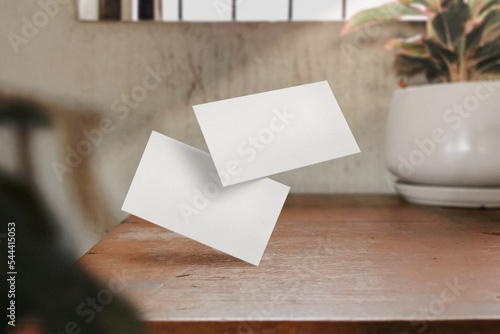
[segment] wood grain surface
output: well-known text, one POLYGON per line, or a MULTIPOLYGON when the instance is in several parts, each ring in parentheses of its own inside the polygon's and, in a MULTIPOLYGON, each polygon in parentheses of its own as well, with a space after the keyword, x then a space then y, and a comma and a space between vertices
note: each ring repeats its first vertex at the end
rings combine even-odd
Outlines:
POLYGON ((118 226, 78 261, 107 283, 119 274, 125 283, 124 293, 133 301, 150 327, 160 333, 170 333, 183 327, 188 333, 193 320, 211 333, 226 328, 228 332, 252 333, 264 330, 287 333, 287 326, 297 327, 297 333, 319 333, 336 328, 338 333, 444 333, 443 328, 461 328, 464 333, 498 333, 500 316, 500 210, 469 210, 436 208, 406 204, 394 196, 331 196, 297 195, 289 197, 260 265, 256 267, 132 216, 118 226), (369 324, 374 331, 363 331, 363 326, 369 324))

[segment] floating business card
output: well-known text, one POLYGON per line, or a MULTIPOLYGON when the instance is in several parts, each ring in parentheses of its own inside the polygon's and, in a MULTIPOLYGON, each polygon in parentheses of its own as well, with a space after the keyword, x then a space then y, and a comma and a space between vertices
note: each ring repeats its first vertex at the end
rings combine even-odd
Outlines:
POLYGON ((327 82, 316 83, 198 105, 193 107, 223 186, 227 186, 334 159, 360 152, 359 148, 335 98, 327 82), (228 173, 232 170, 237 173, 228 173))
POLYGON ((268 242, 289 191, 289 187, 269 179, 264 178, 225 188, 221 184, 220 177, 231 178, 241 172, 237 165, 230 166, 222 173, 217 173, 211 157, 206 153, 153 131, 147 145, 123 205, 122 210, 252 264, 258 265, 268 242))

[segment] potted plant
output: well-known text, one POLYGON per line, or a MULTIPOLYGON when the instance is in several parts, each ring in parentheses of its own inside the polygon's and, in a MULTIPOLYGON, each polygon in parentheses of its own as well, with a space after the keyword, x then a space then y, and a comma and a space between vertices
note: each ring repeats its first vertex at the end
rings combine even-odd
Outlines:
POLYGON ((490 81, 490 76, 500 73, 500 0, 399 0, 380 7, 359 12, 346 22, 343 29, 343 35, 373 24, 384 24, 397 21, 408 15, 426 16, 425 33, 411 38, 391 38, 383 49, 395 51, 394 70, 402 79, 402 87, 394 93, 389 114, 386 137, 386 166, 396 179, 396 190, 411 202, 437 205, 471 207, 500 207, 500 81, 490 81), (424 74, 428 84, 406 88, 404 79, 424 74))

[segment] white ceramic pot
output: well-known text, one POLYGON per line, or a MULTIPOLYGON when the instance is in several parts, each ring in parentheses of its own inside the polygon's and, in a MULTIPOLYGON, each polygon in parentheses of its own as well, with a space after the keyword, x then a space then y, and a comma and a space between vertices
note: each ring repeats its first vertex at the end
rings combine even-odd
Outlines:
POLYGON ((490 81, 488 82, 471 82, 447 84, 436 84, 400 89, 394 93, 388 122, 386 141, 386 164, 388 169, 400 182, 430 186, 490 188, 500 187, 500 81, 490 81))

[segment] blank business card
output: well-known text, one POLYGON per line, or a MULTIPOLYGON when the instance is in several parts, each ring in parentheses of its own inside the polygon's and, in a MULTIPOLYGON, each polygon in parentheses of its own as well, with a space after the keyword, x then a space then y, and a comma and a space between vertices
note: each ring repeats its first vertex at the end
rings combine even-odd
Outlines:
POLYGON ((290 170, 350 155, 360 151, 355 139, 327 82, 323 81, 315 83, 198 105, 193 107, 223 186, 233 185, 290 170))
POLYGON ((232 166, 222 173, 217 173, 211 157, 206 153, 153 131, 146 147, 123 205, 122 210, 250 263, 258 266, 289 191, 289 187, 269 179, 264 178, 225 188, 221 184, 220 177, 229 179, 240 172, 237 166, 232 166))

